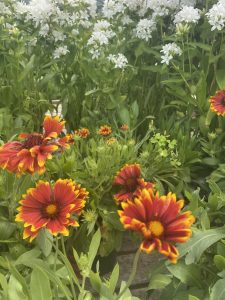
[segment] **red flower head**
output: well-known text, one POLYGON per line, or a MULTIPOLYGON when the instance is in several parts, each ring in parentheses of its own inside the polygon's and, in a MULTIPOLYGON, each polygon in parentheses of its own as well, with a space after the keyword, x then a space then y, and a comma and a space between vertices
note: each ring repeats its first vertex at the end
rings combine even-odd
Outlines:
POLYGON ((123 131, 125 131, 129 130, 129 128, 128 124, 124 124, 119 128, 123 131))
POLYGON ((90 132, 88 128, 82 128, 78 130, 77 129, 76 134, 82 138, 87 138, 90 134, 90 132))
POLYGON ((19 212, 16 217, 16 221, 24 222, 24 232, 23 237, 24 239, 29 238, 31 242, 38 234, 43 227, 49 230, 52 235, 56 235, 60 233, 67 236, 69 235, 68 227, 72 226, 76 227, 80 225, 74 218, 74 214, 79 215, 81 212, 85 204, 85 200, 88 196, 88 192, 71 180, 65 179, 66 180, 58 179, 54 186, 53 186, 48 182, 39 181, 35 188, 28 189, 27 194, 23 195, 23 198, 20 202, 21 205, 18 209, 19 212))
POLYGON ((132 164, 130 165, 126 164, 117 174, 114 179, 114 185, 119 185, 122 189, 121 191, 114 195, 114 199, 118 202, 127 201, 128 199, 132 200, 138 190, 144 188, 152 188, 153 184, 149 182, 145 182, 141 177, 141 172, 140 165, 138 164, 132 164))
POLYGON ((210 100, 211 106, 210 104, 210 109, 218 115, 224 116, 225 114, 225 90, 219 90, 221 91, 217 91, 215 96, 211 96, 209 102, 210 100))
POLYGON ((101 126, 97 132, 99 135, 106 136, 110 135, 112 133, 112 129, 111 127, 107 125, 102 125, 104 126, 101 126))
POLYGON ((126 230, 127 229, 137 231, 144 237, 140 247, 143 252, 150 253, 155 249, 160 253, 164 255, 174 263, 176 263, 179 253, 177 249, 174 245, 174 243, 184 243, 189 239, 192 233, 190 227, 194 223, 195 219, 190 211, 182 213, 180 212, 184 204, 183 200, 176 201, 176 197, 175 194, 170 193, 166 196, 159 197, 158 193, 154 193, 153 189, 144 189, 139 191, 137 196, 133 201, 123 202, 121 205, 123 210, 118 211, 120 218, 120 220, 126 230))
POLYGON ((19 137, 20 141, 15 141, 9 142, 0 147, 0 167, 4 168, 11 172, 16 172, 14 173, 21 174, 27 172, 31 174, 37 172, 41 174, 45 172, 45 161, 52 158, 52 153, 60 149, 69 148, 68 140, 69 142, 68 136, 60 138, 59 137, 64 127, 64 121, 60 121, 59 117, 57 116, 53 118, 50 116, 46 116, 44 120, 43 125, 44 133, 33 133, 29 134, 25 133, 20 134, 19 137))

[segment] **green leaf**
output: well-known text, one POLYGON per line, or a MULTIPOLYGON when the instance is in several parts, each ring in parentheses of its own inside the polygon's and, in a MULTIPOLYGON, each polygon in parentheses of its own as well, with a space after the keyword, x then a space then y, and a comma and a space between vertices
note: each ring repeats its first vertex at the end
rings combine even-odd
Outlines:
POLYGON ((171 265, 167 266, 167 269, 172 273, 174 277, 178 278, 182 283, 189 285, 193 285, 198 287, 201 288, 201 275, 199 267, 195 265, 185 265, 185 263, 181 262, 179 262, 175 265, 171 265))
POLYGON ((2 288, 4 296, 7 297, 8 293, 8 284, 6 279, 4 275, 0 273, 0 284, 2 288))
POLYGON ((88 265, 90 269, 91 269, 93 262, 97 254, 99 246, 100 246, 101 236, 101 234, 100 229, 98 229, 95 234, 94 234, 89 248, 88 257, 88 265))
POLYGON ((45 272, 45 273, 48 277, 54 284, 58 285, 64 294, 67 300, 71 300, 71 294, 69 290, 55 274, 54 272, 49 269, 48 265, 45 264, 45 262, 39 259, 30 259, 30 261, 23 262, 25 263, 23 264, 33 269, 38 269, 41 271, 45 272))
POLYGON ((4 241, 5 240, 9 240, 9 239, 13 234, 16 229, 16 225, 12 223, 3 221, 0 221, 0 240, 4 241))
POLYGON ((21 286, 22 287, 22 291, 28 298, 29 296, 29 290, 27 284, 25 280, 19 272, 14 265, 10 264, 12 263, 8 261, 9 267, 9 269, 12 275, 18 282, 21 286))
POLYGON ((219 280, 218 280, 214 286, 213 286, 211 294, 210 300, 224 300, 225 298, 225 279, 221 279, 219 280))
POLYGON ((191 295, 189 295, 188 300, 200 300, 198 297, 191 295))
POLYGON ((223 271, 225 268, 225 257, 224 257, 220 255, 215 255, 213 259, 214 262, 216 266, 219 271, 223 271))
POLYGON ((109 282, 109 288, 112 293, 114 292, 118 281, 119 275, 119 267, 118 263, 117 263, 114 268, 110 277, 109 282))
POLYGON ((151 275, 150 282, 148 288, 150 290, 159 289, 164 288, 171 283, 171 277, 169 275, 163 274, 156 274, 152 276, 151 275))
POLYGON ((21 73, 18 80, 21 81, 30 73, 33 68, 34 65, 35 55, 32 55, 29 61, 25 66, 23 71, 21 73))
POLYGON ((115 299, 109 288, 103 283, 98 273, 95 273, 91 271, 90 274, 90 281, 92 286, 94 290, 98 292, 99 295, 106 297, 106 299, 111 300, 115 300, 115 299))
POLYGON ((216 80, 218 85, 221 90, 224 89, 225 89, 225 78, 224 73, 225 75, 225 69, 219 69, 221 70, 217 70, 216 73, 216 80))
POLYGON ((130 113, 128 109, 124 107, 120 109, 119 110, 118 112, 121 123, 125 124, 129 124, 127 125, 130 126, 130 113))
POLYGON ((31 291, 32 300, 50 300, 52 299, 52 295, 51 290, 49 279, 44 272, 39 269, 34 269, 32 272, 31 277, 31 281, 30 285, 31 291))
POLYGON ((24 264, 25 264, 31 260, 29 259, 33 259, 39 257, 41 253, 38 249, 35 248, 31 250, 24 253, 15 261, 15 265, 24 264))
POLYGON ((198 232, 193 234, 193 235, 189 241, 183 245, 179 247, 180 255, 181 256, 187 255, 185 260, 186 264, 191 264, 198 261, 204 251, 212 245, 221 239, 225 237, 225 227, 219 227, 221 228, 207 230, 205 231, 198 231, 198 232))
POLYGON ((48 257, 50 254, 52 250, 52 242, 53 238, 51 234, 46 230, 42 230, 38 235, 36 239, 36 243, 41 250, 45 257, 48 257))
POLYGON ((30 300, 30 298, 25 295, 24 292, 23 287, 20 281, 16 279, 13 275, 11 275, 9 280, 8 291, 8 296, 9 296, 8 300, 30 300))

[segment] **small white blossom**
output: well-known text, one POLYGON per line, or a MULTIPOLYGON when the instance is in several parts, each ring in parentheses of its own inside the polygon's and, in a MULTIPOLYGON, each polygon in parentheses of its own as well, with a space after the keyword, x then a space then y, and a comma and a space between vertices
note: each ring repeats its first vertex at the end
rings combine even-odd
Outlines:
POLYGON ((161 51, 159 51, 163 53, 163 55, 161 57, 161 63, 165 63, 165 64, 169 65, 170 60, 172 60, 175 55, 179 55, 179 57, 182 53, 182 52, 181 48, 175 43, 169 43, 163 46, 161 51))
POLYGON ((224 28, 225 24, 225 0, 220 0, 217 4, 213 5, 211 9, 206 14, 207 18, 208 16, 208 20, 209 24, 213 27, 211 29, 212 31, 216 29, 218 30, 222 30, 224 28))
POLYGON ((104 3, 102 10, 104 16, 109 19, 113 18, 116 14, 121 13, 123 13, 126 8, 125 3, 124 5, 123 1, 115 0, 105 0, 104 3))
POLYGON ((54 38, 55 42, 60 41, 64 41, 66 37, 66 35, 59 31, 54 30, 53 29, 52 34, 54 38))
POLYGON ((197 23, 200 18, 200 10, 192 7, 190 6, 183 6, 183 8, 175 15, 174 22, 175 24, 186 23, 197 23))
POLYGON ((137 37, 146 41, 147 41, 152 37, 152 33, 156 28, 156 24, 154 20, 152 19, 141 19, 138 23, 136 27, 136 35, 137 37))
POLYGON ((110 54, 108 57, 108 60, 113 63, 114 63, 115 67, 116 68, 123 69, 127 66, 128 62, 127 58, 121 53, 116 54, 118 55, 114 55, 110 54))
POLYGON ((48 35, 49 31, 49 29, 50 29, 48 24, 44 24, 46 25, 41 26, 39 31, 39 35, 45 37, 48 35))
POLYGON ((61 46, 57 48, 56 48, 53 54, 53 58, 56 59, 61 57, 62 56, 66 55, 69 51, 67 48, 67 46, 61 46))

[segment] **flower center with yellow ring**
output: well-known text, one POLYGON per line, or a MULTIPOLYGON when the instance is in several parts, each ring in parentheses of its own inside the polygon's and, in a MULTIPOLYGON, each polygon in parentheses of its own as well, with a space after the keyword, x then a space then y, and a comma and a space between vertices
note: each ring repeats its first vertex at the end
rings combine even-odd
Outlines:
POLYGON ((57 206, 54 204, 48 204, 50 205, 46 206, 45 210, 47 214, 51 216, 56 214, 57 210, 57 206))
POLYGON ((153 236, 158 237, 162 235, 164 231, 164 228, 161 222, 159 221, 151 221, 149 224, 149 229, 151 232, 153 236))

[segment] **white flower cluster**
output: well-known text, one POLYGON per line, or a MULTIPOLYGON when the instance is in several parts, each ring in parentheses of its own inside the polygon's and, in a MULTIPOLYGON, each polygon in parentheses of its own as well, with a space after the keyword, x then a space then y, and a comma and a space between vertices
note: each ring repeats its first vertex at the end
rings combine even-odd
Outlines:
POLYGON ((53 58, 56 59, 60 58, 62 56, 66 55, 69 51, 67 47, 68 46, 61 46, 57 48, 56 48, 54 52, 53 53, 53 58))
POLYGON ((156 24, 154 20, 152 19, 141 19, 138 23, 136 27, 136 36, 141 39, 147 41, 152 37, 152 33, 156 28, 156 24))
POLYGON ((175 15, 174 22, 175 24, 179 24, 183 23, 187 24, 188 23, 192 23, 196 24, 200 18, 200 10, 196 8, 194 8, 190 6, 183 6, 183 8, 175 15))
POLYGON ((10 10, 5 4, 0 2, 0 16, 3 15, 11 15, 11 11, 10 10))
POLYGON ((96 21, 98 22, 94 25, 94 28, 91 36, 87 43, 88 46, 91 46, 91 48, 89 51, 89 52, 92 56, 93 60, 94 59, 98 58, 101 54, 102 50, 103 50, 101 46, 105 46, 109 44, 109 40, 115 36, 115 32, 111 30, 111 25, 108 21, 104 20, 100 21, 96 21))
POLYGON ((213 5, 206 15, 208 17, 208 21, 211 26, 212 26, 211 30, 213 31, 217 29, 218 30, 222 30, 225 26, 225 0, 220 0, 217 4, 213 5))
POLYGON ((116 54, 118 55, 114 55, 110 54, 107 59, 115 65, 115 68, 123 69, 127 66, 128 62, 127 58, 121 53, 116 54))
POLYGON ((109 19, 113 18, 116 14, 124 12, 126 8, 125 3, 124 5, 123 1, 115 0, 105 0, 104 3, 102 10, 104 17, 108 18, 109 19))
POLYGON ((165 63, 165 64, 169 65, 170 60, 172 60, 175 55, 179 55, 179 57, 182 53, 182 52, 181 48, 175 43, 169 43, 163 46, 161 51, 159 51, 163 53, 163 55, 161 57, 161 63, 165 63))

